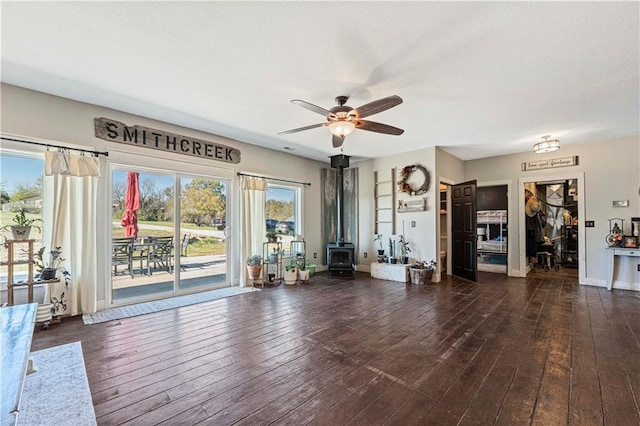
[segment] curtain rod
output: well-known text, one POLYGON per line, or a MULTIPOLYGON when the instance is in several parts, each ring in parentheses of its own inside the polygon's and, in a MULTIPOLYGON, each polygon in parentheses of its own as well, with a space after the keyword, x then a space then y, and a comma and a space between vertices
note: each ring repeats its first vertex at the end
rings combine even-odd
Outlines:
POLYGON ((266 177, 264 176, 255 175, 238 172, 237 175, 239 176, 243 176, 261 178, 269 180, 273 180, 283 182, 298 184, 301 184, 307 186, 311 186, 311 183, 304 182, 300 182, 282 179, 266 177))
POLYGON ((49 148, 53 148, 71 150, 86 153, 92 154, 96 156, 103 155, 108 157, 109 153, 107 152, 102 152, 77 148, 73 148, 64 146, 43 143, 31 141, 12 138, 1 136, 0 139, 5 140, 42 146, 49 148))

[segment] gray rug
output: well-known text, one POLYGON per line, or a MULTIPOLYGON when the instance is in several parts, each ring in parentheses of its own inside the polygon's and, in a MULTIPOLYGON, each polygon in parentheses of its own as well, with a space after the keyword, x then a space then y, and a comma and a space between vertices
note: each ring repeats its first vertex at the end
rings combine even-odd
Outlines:
POLYGON ((37 371, 28 375, 25 380, 17 424, 23 426, 68 425, 81 426, 96 425, 95 414, 85 368, 81 345, 80 341, 30 353, 37 371))
POLYGON ((230 287, 226 288, 170 298, 109 309, 92 314, 83 314, 83 320, 86 325, 151 313, 218 299, 260 290, 256 288, 246 287, 230 287))

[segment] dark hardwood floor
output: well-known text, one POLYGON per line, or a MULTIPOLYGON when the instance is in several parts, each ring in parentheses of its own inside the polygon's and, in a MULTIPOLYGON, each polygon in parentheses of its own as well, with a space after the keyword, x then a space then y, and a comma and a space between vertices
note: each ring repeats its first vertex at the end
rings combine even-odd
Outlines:
POLYGON ((98 423, 102 425, 136 424, 275 425, 399 425, 422 424, 445 425, 566 425, 640 425, 640 293, 581 286, 570 275, 540 272, 524 278, 510 278, 501 274, 481 273, 477 285, 448 277, 442 284, 421 286, 372 279, 366 274, 357 274, 356 280, 344 280, 317 273, 307 285, 272 287, 256 292, 172 310, 85 327, 78 316, 34 333, 33 350, 81 340, 98 423))

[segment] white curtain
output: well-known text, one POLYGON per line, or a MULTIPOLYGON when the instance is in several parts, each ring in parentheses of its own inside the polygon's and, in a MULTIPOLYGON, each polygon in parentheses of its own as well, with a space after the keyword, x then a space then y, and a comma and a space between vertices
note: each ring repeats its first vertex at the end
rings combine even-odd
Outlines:
POLYGON ((241 231, 242 239, 242 261, 240 286, 245 286, 249 284, 246 265, 246 259, 253 255, 262 255, 263 247, 266 231, 266 219, 265 208, 267 183, 264 179, 242 176, 242 203, 241 207, 242 227, 241 231))
MULTIPOLYGON (((68 152, 56 152, 46 151, 45 157, 44 199, 43 210, 43 244, 46 248, 44 252, 49 252, 52 248, 61 247, 64 260, 63 266, 70 274, 71 279, 70 286, 64 295, 68 310, 59 313, 75 315, 82 313, 94 313, 97 309, 97 286, 96 261, 97 255, 96 232, 96 218, 97 182, 100 175, 99 158, 72 154, 68 152)), ((64 280, 60 283, 50 285, 49 296, 59 297, 63 290, 64 280)))

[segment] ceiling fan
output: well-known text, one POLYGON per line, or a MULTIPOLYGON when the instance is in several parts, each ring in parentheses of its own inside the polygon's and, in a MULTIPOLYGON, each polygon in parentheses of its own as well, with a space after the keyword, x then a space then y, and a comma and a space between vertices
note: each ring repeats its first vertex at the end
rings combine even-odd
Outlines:
POLYGON ((394 95, 388 97, 376 100, 356 108, 345 105, 349 97, 347 96, 339 96, 335 98, 338 106, 334 107, 329 110, 302 100, 295 99, 291 101, 294 104, 317 113, 326 117, 326 122, 298 128, 278 133, 280 135, 294 133, 314 128, 325 126, 329 129, 332 134, 333 147, 340 147, 343 143, 345 137, 355 129, 360 129, 380 133, 394 135, 401 135, 405 130, 385 124, 362 119, 372 115, 389 109, 402 103, 404 101, 398 96, 394 95))

